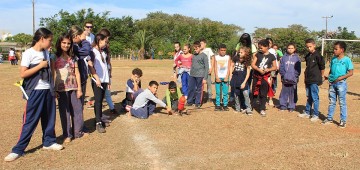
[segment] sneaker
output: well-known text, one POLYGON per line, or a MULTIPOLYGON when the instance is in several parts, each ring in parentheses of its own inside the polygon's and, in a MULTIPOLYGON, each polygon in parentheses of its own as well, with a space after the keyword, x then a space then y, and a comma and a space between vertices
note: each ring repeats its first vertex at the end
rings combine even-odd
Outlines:
POLYGON ((223 106, 223 110, 225 111, 229 111, 229 110, 228 106, 223 106))
POLYGON ((246 110, 246 114, 249 116, 253 116, 251 115, 253 114, 251 110, 247 111, 246 110))
POLYGON ((266 112, 263 110, 261 110, 260 115, 264 117, 266 116, 266 112))
POLYGON ((62 150, 63 148, 63 146, 59 144, 55 143, 52 144, 52 145, 45 147, 47 146, 43 146, 43 149, 48 150, 62 150))
POLYGON ((341 128, 345 128, 346 126, 346 122, 342 120, 340 120, 339 128, 340 127, 341 128))
POLYGON ((10 162, 15 160, 19 158, 21 155, 15 153, 11 153, 7 155, 4 159, 5 162, 10 162))
POLYGON ((111 109, 110 112, 112 114, 118 114, 118 113, 115 109, 111 109))
POLYGON ((246 109, 240 109, 240 112, 244 114, 246 114, 247 110, 246 112, 246 109))
POLYGON ((201 105, 199 104, 195 104, 195 107, 198 109, 202 108, 201 107, 201 105))
POLYGON ((220 106, 215 106, 214 112, 215 111, 221 111, 222 110, 220 106))
POLYGON ((298 117, 305 118, 310 118, 310 115, 305 112, 298 114, 298 117))
POLYGON ((105 133, 106 131, 101 122, 100 122, 96 124, 96 130, 100 133, 105 133))
POLYGON ((269 106, 274 106, 273 100, 269 100, 269 104, 268 102, 269 106))
POLYGON ((319 118, 318 116, 312 116, 312 119, 311 117, 310 121, 315 122, 316 122, 320 119, 319 118))
POLYGON ((322 124, 327 125, 328 124, 332 124, 333 122, 333 120, 325 119, 322 123, 322 124))
POLYGON ((294 109, 289 109, 290 114, 291 113, 294 112, 294 109))
POLYGON ((186 106, 188 107, 192 107, 193 105, 194 104, 187 103, 186 106))
POLYGON ((70 143, 71 142, 71 138, 67 137, 68 138, 65 138, 63 142, 66 143, 70 143))

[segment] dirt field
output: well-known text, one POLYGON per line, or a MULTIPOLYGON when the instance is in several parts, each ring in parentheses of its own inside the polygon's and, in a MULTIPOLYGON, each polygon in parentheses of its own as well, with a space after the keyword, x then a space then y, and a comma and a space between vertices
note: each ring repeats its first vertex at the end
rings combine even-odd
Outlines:
MULTIPOLYGON (((94 113, 92 109, 84 109, 85 122, 92 132, 89 136, 75 140, 65 145, 65 149, 61 151, 46 151, 41 149, 41 130, 40 123, 35 132, 24 156, 13 162, 0 161, 2 169, 360 169, 360 119, 359 108, 360 100, 359 71, 355 71, 355 75, 348 80, 349 87, 347 96, 348 108, 348 120, 346 129, 339 129, 336 124, 330 125, 323 125, 319 122, 313 123, 308 119, 297 117, 298 112, 303 110, 306 100, 304 84, 300 83, 298 92, 299 98, 296 112, 279 112, 274 108, 269 108, 267 117, 262 117, 256 112, 252 117, 231 111, 225 112, 214 112, 214 105, 209 103, 204 104, 201 109, 193 110, 191 115, 177 116, 169 116, 165 114, 159 114, 146 120, 131 118, 124 115, 117 117, 113 116, 113 121, 105 134, 100 134, 94 131, 94 113)), ((1 138, 0 151, 2 160, 16 143, 20 132, 25 101, 21 99, 21 92, 19 88, 13 85, 19 79, 19 68, 8 64, 1 64, 0 69, 2 75, 0 101, 1 138)), ((119 110, 121 101, 124 97, 125 82, 129 77, 133 68, 138 67, 144 71, 143 88, 150 80, 167 81, 171 79, 172 72, 170 67, 171 61, 135 61, 113 60, 113 100, 119 110)), ((326 116, 328 104, 327 85, 321 85, 320 90, 320 110, 322 119, 326 116)), ((62 143, 60 120, 57 115, 56 130, 58 141, 62 143)), ((166 87, 161 85, 159 89, 159 96, 163 98, 166 87)), ((339 122, 339 106, 335 114, 335 120, 339 122)), ((88 86, 87 96, 92 96, 92 92, 88 86)), ((108 108, 104 107, 104 113, 109 114, 108 108)), ((355 69, 360 70, 360 64, 356 64, 355 69)), ((275 98, 278 99, 281 86, 275 98)))

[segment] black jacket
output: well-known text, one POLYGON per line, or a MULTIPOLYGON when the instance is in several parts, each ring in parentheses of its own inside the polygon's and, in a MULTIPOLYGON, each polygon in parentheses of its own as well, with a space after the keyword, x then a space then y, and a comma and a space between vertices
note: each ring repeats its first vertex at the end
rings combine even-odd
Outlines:
POLYGON ((322 80, 321 71, 325 69, 325 61, 322 55, 317 51, 313 52, 315 53, 308 53, 305 57, 306 64, 306 68, 304 73, 305 77, 305 84, 316 84, 320 85, 322 84, 322 80))

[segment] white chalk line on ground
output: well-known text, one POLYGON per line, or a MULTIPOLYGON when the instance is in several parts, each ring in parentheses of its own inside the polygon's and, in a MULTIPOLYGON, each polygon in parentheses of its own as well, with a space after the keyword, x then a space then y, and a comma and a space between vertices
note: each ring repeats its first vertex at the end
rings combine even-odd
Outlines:
POLYGON ((140 126, 136 119, 131 117, 124 118, 125 120, 121 122, 126 122, 131 128, 134 132, 132 135, 132 139, 137 148, 139 148, 139 149, 142 154, 143 155, 150 160, 150 164, 152 165, 151 169, 173 169, 174 165, 170 162, 169 161, 163 162, 161 158, 161 152, 156 148, 157 142, 156 142, 143 131, 143 127, 140 126))

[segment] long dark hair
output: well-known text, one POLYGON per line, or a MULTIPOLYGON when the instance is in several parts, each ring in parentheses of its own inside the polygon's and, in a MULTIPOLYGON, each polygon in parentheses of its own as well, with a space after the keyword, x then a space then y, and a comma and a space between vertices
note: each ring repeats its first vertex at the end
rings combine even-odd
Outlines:
POLYGON ((70 43, 70 48, 66 53, 71 57, 73 57, 73 47, 72 49, 73 45, 72 36, 70 34, 64 33, 62 34, 61 34, 59 38, 57 40, 55 47, 56 47, 56 51, 55 55, 58 57, 60 57, 62 55, 63 51, 61 48, 61 42, 65 39, 69 39, 71 44, 70 43))
POLYGON ((239 40, 239 43, 243 46, 250 48, 251 48, 252 42, 251 43, 251 38, 250 34, 246 33, 242 34, 239 40))
POLYGON ((101 40, 105 40, 106 36, 102 34, 96 34, 94 41, 92 45, 92 47, 96 47, 96 45, 99 49, 99 50, 101 57, 102 61, 105 63, 104 57, 102 55, 102 49, 100 47, 100 42, 101 40))
MULTIPOLYGON (((106 37, 110 37, 111 35, 110 31, 108 29, 104 28, 102 28, 99 32, 99 34, 101 34, 105 36, 106 37)), ((108 41, 106 46, 107 47, 102 50, 107 54, 108 57, 107 58, 108 62, 110 59, 109 54, 110 56, 110 45, 108 41)))
POLYGON ((45 38, 45 39, 50 37, 53 36, 53 33, 49 30, 46 28, 39 28, 34 34, 34 35, 31 46, 32 48, 41 38, 45 38))

